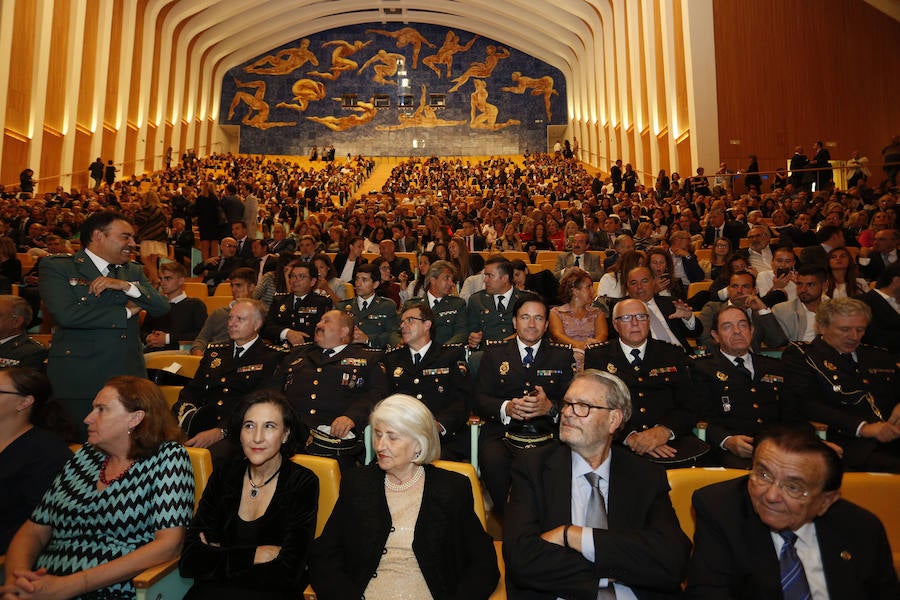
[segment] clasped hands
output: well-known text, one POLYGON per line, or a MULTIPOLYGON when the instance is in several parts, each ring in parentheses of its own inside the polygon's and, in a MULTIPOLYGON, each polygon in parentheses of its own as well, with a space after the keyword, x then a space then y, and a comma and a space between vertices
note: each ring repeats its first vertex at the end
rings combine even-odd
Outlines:
POLYGON ((13 573, 14 580, 0 587, 0 600, 54 600, 74 597, 84 592, 84 578, 78 573, 65 576, 49 575, 44 567, 33 571, 17 571, 13 573))
POLYGON ((512 399, 507 403, 506 408, 507 416, 514 419, 521 420, 527 420, 545 415, 549 412, 553 405, 545 393, 541 386, 536 386, 532 395, 526 395, 522 397, 512 399))

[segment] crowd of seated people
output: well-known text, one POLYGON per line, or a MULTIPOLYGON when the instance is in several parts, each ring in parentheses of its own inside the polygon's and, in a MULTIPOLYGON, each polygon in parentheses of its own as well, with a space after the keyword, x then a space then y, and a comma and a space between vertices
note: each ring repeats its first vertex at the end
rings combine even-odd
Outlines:
MULTIPOLYGON (((235 208, 215 230, 216 247, 193 270, 211 289, 230 282, 234 302, 207 315, 183 291, 186 273, 182 264, 162 262, 158 276, 178 318, 151 321, 144 330, 148 352, 195 338, 191 353, 204 356, 191 388, 197 397, 240 381, 283 394, 296 418, 269 396, 259 402, 279 407, 274 429, 289 430, 302 452, 337 458, 344 470, 361 461, 363 431, 375 406, 408 369, 424 378, 457 372, 457 409, 486 423, 482 458, 501 471, 488 486, 500 515, 511 477, 510 457, 526 456, 558 443, 560 420, 575 414, 563 398, 574 373, 594 369, 622 378, 629 387, 635 415, 620 422, 615 438, 629 454, 668 467, 700 465, 752 466, 754 440, 767 424, 798 420, 822 422, 847 469, 900 472, 900 409, 891 383, 897 376, 900 271, 895 191, 876 196, 864 183, 848 191, 810 193, 787 186, 762 195, 755 186, 743 195, 726 186, 702 186, 694 176, 682 187, 674 175, 667 188, 616 191, 573 161, 536 153, 521 161, 412 159, 397 165, 381 192, 349 199, 372 166, 366 158, 316 171, 281 161, 221 156, 177 166, 147 178, 170 227, 177 218, 204 234, 195 208, 199 191, 257 207, 255 221, 235 208), (406 343, 418 323, 434 332, 416 353, 406 343), (251 347, 258 342, 279 357, 256 361, 251 347), (523 255, 502 241, 510 234, 518 239, 523 255), (406 352, 409 364, 390 356, 406 352), (556 251, 541 262, 539 251, 556 251)), ((25 200, 3 199, 5 239, 35 256, 60 250, 85 214, 113 205, 136 217, 142 197, 138 184, 25 200)), ((195 598, 240 585, 286 549, 275 539, 241 555, 241 571, 233 571, 222 542, 261 532, 209 525, 188 531, 191 553, 182 568, 199 581, 195 598)), ((210 443, 229 438, 242 446, 233 456, 253 466, 232 471, 217 484, 275 503, 265 484, 283 462, 269 433, 255 445, 268 446, 267 462, 253 463, 253 444, 243 428, 258 426, 259 416, 231 407, 210 431, 210 443)), ((439 454, 387 417, 377 420, 376 453, 384 478, 401 486, 408 477, 423 502, 432 492, 417 457, 396 462, 399 451, 426 452, 425 464, 439 454), (396 437, 416 440, 398 449, 396 437)), ((328 552, 330 569, 339 567, 344 524, 331 526, 318 551, 328 552)), ((243 497, 215 506, 221 519, 261 515, 243 497)), ((272 571, 299 586, 307 581, 293 566, 305 562, 308 548, 290 549, 303 555, 272 571)), ((405 581, 434 590, 441 573, 429 571, 413 543, 421 572, 405 581)), ((386 539, 377 530, 367 534, 392 553, 396 542, 407 554, 413 539, 386 539)), ((436 443, 461 437, 463 426, 457 419, 452 432, 436 421, 436 443)), ((409 495, 388 496, 384 515, 398 518, 409 495)), ((99 444, 117 468, 132 457, 99 444)), ((334 515, 355 515, 354 498, 348 498, 334 515)), ((40 548, 32 547, 14 563, 19 570, 40 548)), ((479 574, 482 590, 497 578, 488 570, 479 574)), ((19 268, 20 296, 32 286, 19 268)), ((31 535, 45 536, 48 525, 34 525, 31 535)), ((351 574, 354 593, 368 589, 351 574)), ((91 576, 77 590, 96 589, 91 576)), ((418 399, 434 412, 434 397, 418 399)), ((319 580, 325 596, 332 576, 319 580)), ((350 490, 371 484, 361 477, 350 490)))

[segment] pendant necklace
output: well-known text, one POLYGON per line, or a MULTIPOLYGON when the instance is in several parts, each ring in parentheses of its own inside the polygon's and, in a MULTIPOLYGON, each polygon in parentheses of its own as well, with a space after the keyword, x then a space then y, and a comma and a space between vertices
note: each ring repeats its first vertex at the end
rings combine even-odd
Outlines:
POLYGON ((249 493, 250 498, 254 499, 258 497, 260 489, 272 481, 279 473, 281 469, 281 464, 279 467, 265 482, 260 485, 255 484, 251 477, 250 470, 250 466, 248 463, 246 475, 251 486, 249 493))

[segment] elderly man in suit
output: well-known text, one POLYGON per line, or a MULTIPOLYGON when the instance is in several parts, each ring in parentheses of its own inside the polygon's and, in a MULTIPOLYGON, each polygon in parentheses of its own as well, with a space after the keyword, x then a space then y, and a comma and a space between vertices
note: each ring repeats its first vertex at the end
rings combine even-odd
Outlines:
POLYGON ((650 314, 650 333, 652 338, 679 346, 687 353, 690 349, 687 338, 698 336, 703 332, 703 325, 694 315, 689 305, 682 301, 655 294, 656 286, 656 280, 652 270, 646 267, 638 267, 630 270, 626 278, 626 286, 629 297, 642 301, 647 307, 650 314))
POLYGON ((59 398, 78 422, 90 412, 91 401, 110 376, 117 375, 131 375, 147 377, 137 314, 143 309, 157 317, 169 311, 169 301, 151 286, 141 266, 132 261, 136 246, 132 224, 120 213, 107 211, 93 214, 84 221, 80 231, 83 249, 72 255, 51 255, 42 262, 39 284, 40 294, 56 323, 48 363, 48 373, 59 398))
POLYGON ((870 280, 875 280, 887 266, 900 262, 900 251, 897 250, 900 243, 900 232, 895 229, 884 229, 874 234, 872 247, 864 247, 860 249, 858 260, 861 275, 870 280))
POLYGON ((665 473, 661 468, 612 444, 616 432, 631 416, 629 389, 615 375, 591 369, 577 375, 567 390, 561 403, 560 443, 533 450, 514 464, 511 491, 506 511, 503 546, 508 597, 531 600, 550 600, 558 598, 628 598, 657 599, 677 597, 687 564, 691 544, 680 528, 670 501, 665 473))
POLYGON ((873 321, 876 325, 868 328, 862 342, 886 348, 895 355, 900 355, 900 262, 892 264, 882 271, 877 280, 875 288, 857 298, 867 304, 872 311, 873 321))
POLYGON ((603 274, 603 269, 598 256, 587 253, 588 247, 588 234, 584 232, 579 232, 574 235, 572 250, 558 257, 556 265, 553 271, 554 276, 558 279, 562 279, 566 271, 571 268, 579 268, 589 273, 593 281, 599 281, 603 274))
POLYGON ((707 221, 707 225, 703 233, 703 243, 704 247, 712 247, 717 239, 724 237, 730 241, 733 250, 739 248, 741 238, 745 236, 748 230, 747 225, 738 221, 726 221, 725 212, 720 208, 713 208, 709 213, 707 221))
POLYGON ((900 587, 893 567, 891 551, 884 528, 876 516, 858 506, 840 498, 842 464, 835 451, 819 440, 808 424, 787 425, 779 424, 760 435, 753 451, 753 464, 749 475, 702 488, 694 493, 693 502, 697 523, 686 597, 700 599, 742 598, 750 600, 768 600, 774 598, 841 598, 894 599, 900 596, 900 587))
POLYGON ((821 301, 827 274, 824 270, 817 266, 802 266, 798 269, 795 282, 797 293, 796 299, 779 303, 772 307, 772 311, 780 326, 789 341, 798 341, 811 342, 815 337, 815 315, 821 301))

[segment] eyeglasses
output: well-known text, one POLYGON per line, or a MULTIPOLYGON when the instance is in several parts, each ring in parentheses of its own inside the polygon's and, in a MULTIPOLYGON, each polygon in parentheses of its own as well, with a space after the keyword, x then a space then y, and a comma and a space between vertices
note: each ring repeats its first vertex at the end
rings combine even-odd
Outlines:
POLYGON ((563 411, 567 407, 571 408, 574 415, 581 418, 587 417, 590 413, 591 409, 606 410, 612 411, 616 409, 610 407, 593 405, 581 402, 572 402, 564 400, 561 402, 563 411))
POLYGON ((640 322, 644 322, 650 320, 650 315, 647 313, 637 313, 635 314, 625 314, 614 318, 613 320, 627 323, 633 320, 640 322))
POLYGON ((757 485, 763 487, 777 486, 788 496, 793 499, 798 500, 808 498, 810 492, 803 484, 791 481, 780 481, 775 479, 771 473, 761 467, 756 467, 750 471, 749 476, 752 482, 757 485))
POLYGON ((412 324, 413 321, 417 321, 424 322, 426 321, 426 319, 417 317, 406 317, 400 321, 400 325, 407 324, 412 324))

